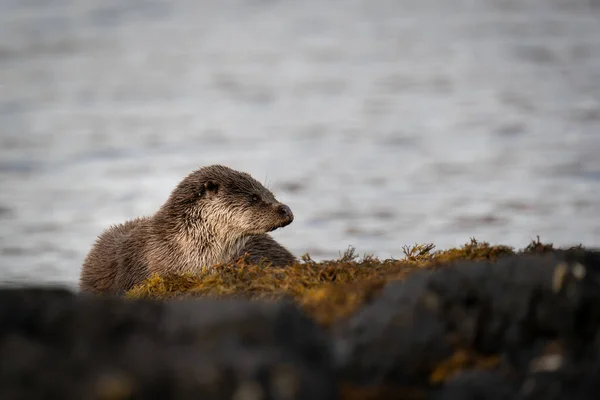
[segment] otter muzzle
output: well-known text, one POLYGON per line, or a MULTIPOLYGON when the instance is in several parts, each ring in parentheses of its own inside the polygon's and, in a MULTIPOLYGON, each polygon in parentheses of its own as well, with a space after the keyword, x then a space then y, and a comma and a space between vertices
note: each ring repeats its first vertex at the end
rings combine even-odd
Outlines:
POLYGON ((277 211, 279 215, 281 218, 281 222, 275 226, 271 229, 268 231, 273 231, 279 228, 281 228, 291 224, 294 218, 294 216, 289 206, 285 205, 281 205, 277 207, 277 211))

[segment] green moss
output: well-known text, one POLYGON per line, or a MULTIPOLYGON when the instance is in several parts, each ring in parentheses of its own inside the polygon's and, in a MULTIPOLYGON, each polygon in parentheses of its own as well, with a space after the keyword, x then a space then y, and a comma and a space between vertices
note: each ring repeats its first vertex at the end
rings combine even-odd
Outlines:
MULTIPOLYGON (((319 323, 324 326, 328 326, 333 322, 350 314, 375 295, 388 281, 403 279, 410 273, 423 268, 440 268, 460 260, 493 260, 516 253, 510 246, 493 246, 488 243, 471 239, 468 243, 458 248, 436 251, 433 244, 419 244, 403 247, 404 258, 399 260, 394 259, 380 260, 371 256, 358 257, 352 247, 338 259, 320 262, 315 262, 307 255, 302 256, 300 261, 294 265, 283 268, 275 268, 263 265, 252 265, 241 259, 234 263, 215 265, 211 272, 205 272, 196 276, 186 275, 153 276, 142 284, 129 291, 126 296, 130 298, 151 298, 166 299, 193 296, 207 296, 214 297, 239 296, 248 298, 275 299, 283 297, 291 297, 319 323)), ((538 239, 536 246, 546 248, 538 239)), ((529 251, 531 244, 523 251, 529 251)))

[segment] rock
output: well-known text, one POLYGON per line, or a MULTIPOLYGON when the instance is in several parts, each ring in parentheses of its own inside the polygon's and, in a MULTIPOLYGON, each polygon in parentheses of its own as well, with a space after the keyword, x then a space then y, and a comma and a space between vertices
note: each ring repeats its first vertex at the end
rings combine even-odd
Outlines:
POLYGON ((499 373, 484 371, 468 371, 455 378, 452 379, 437 392, 434 391, 431 397, 434 400, 459 400, 474 399, 497 400, 512 400, 517 398, 518 388, 513 381, 504 377, 499 373))
POLYGON ((542 252, 502 257, 496 261, 460 262, 414 272, 406 280, 390 282, 354 314, 334 324, 327 335, 289 301, 195 298, 162 302, 79 295, 62 289, 0 289, 0 399, 42 398, 129 399, 178 398, 239 399, 334 399, 342 395, 347 399, 431 398, 436 399, 593 399, 600 390, 600 252, 577 249, 558 251, 546 249, 542 252))
POLYGON ((137 301, 106 297, 90 297, 56 289, 5 289, 0 291, 0 399, 38 398, 133 399, 175 398, 180 399, 331 399, 337 396, 328 340, 324 333, 290 303, 235 300, 195 299, 167 302, 137 301))
POLYGON ((505 258, 495 262, 460 263, 433 271, 418 272, 402 282, 390 282, 378 297, 333 329, 337 344, 337 363, 343 380, 360 386, 432 387, 439 398, 471 398, 494 399, 512 396, 510 387, 514 387, 518 398, 534 398, 570 395, 576 386, 584 399, 596 392, 585 388, 599 378, 600 308, 600 252, 577 250, 568 250, 539 255, 521 255, 505 258), (495 389, 503 380, 507 391, 501 392, 495 389), (551 385, 534 384, 550 379, 551 385), (485 379, 474 381, 473 376, 483 377, 485 371, 485 379))

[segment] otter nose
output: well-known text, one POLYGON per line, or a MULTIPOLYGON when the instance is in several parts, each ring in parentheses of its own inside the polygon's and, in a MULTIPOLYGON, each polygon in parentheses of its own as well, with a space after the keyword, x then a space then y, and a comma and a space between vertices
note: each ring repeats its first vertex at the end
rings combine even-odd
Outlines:
POLYGON ((283 217, 292 219, 293 217, 293 215, 291 209, 286 205, 281 205, 278 210, 279 212, 283 217))

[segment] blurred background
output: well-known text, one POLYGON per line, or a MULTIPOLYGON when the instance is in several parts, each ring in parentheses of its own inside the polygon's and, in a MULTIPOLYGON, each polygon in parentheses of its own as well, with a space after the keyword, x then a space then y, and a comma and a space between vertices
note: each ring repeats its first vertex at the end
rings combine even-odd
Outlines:
POLYGON ((249 172, 294 210, 296 221, 273 236, 298 255, 308 252, 315 260, 334 258, 352 245, 361 254, 402 258, 402 245, 433 241, 438 249, 462 244, 471 238, 524 248, 536 235, 559 246, 600 245, 600 0, 356 0, 336 1, 238 0, 201 1, 195 0, 0 0, 0 282, 36 281, 76 285, 81 263, 97 235, 111 224, 154 212, 187 172, 216 162, 249 172))

